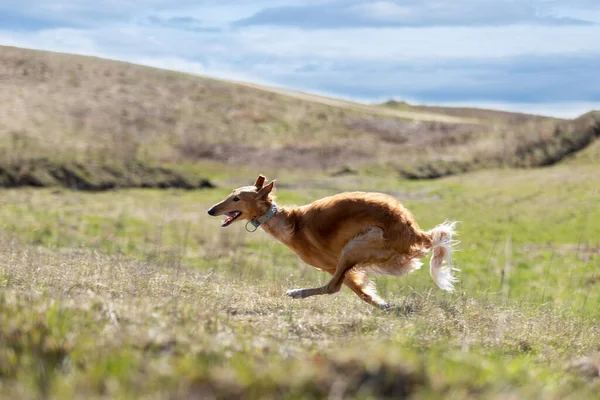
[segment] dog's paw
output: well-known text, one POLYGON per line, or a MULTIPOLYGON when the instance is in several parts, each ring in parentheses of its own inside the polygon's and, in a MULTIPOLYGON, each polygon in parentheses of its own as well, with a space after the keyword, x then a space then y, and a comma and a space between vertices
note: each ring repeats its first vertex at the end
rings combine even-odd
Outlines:
POLYGON ((286 293, 286 295, 292 298, 299 299, 305 297, 303 296, 304 290, 302 289, 291 289, 293 290, 288 290, 286 293))

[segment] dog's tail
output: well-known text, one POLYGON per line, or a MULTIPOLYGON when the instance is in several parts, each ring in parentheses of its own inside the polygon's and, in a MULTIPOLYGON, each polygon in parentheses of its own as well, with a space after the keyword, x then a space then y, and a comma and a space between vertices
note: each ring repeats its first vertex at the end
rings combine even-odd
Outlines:
POLYGON ((457 270, 451 266, 451 258, 454 245, 459 242, 452 239, 456 234, 455 227, 458 222, 445 222, 427 232, 431 238, 432 244, 431 249, 433 253, 430 262, 430 272, 433 279, 438 286, 442 289, 450 292, 454 290, 453 284, 459 280, 452 275, 452 270, 457 270))

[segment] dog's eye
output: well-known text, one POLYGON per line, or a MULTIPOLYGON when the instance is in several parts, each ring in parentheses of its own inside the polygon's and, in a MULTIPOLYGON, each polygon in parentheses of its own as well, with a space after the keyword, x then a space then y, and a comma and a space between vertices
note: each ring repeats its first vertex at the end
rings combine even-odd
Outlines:
POLYGON ((240 200, 240 198, 236 196, 236 197, 233 198, 233 201, 236 202, 240 200))

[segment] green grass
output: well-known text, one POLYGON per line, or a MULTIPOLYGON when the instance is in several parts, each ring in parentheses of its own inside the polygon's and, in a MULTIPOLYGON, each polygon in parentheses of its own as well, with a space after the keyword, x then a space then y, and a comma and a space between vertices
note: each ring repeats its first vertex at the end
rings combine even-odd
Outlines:
POLYGON ((593 399, 600 390, 600 208, 598 112, 570 121, 493 111, 401 105, 369 106, 270 88, 255 87, 92 58, 0 47, 0 63, 7 77, 0 84, 8 102, 3 106, 10 116, 0 134, 0 186, 32 181, 47 188, 0 190, 0 398, 249 398, 382 398, 593 399), (330 277, 303 264, 293 253, 261 232, 250 234, 239 223, 225 230, 205 211, 235 187, 250 184, 259 172, 278 179, 278 203, 301 204, 344 190, 383 191, 394 195, 408 206, 424 230, 447 220, 461 220, 456 266, 462 270, 455 294, 437 290, 426 269, 401 278, 375 278, 381 295, 395 305, 393 313, 376 311, 344 288, 339 294, 298 301, 283 296, 287 289, 322 285, 330 277), (209 177, 218 187, 203 191, 132 189, 94 193, 64 190, 65 174, 85 180, 89 190, 128 186, 195 186, 199 177, 209 177), (434 177, 461 173, 433 181, 398 180, 398 176, 434 177), (482 169, 546 165, 560 161, 562 165, 541 169, 482 169), (37 112, 22 114, 23 104, 37 112), (349 166, 346 174, 331 175, 349 166))
POLYGON ((4 398, 132 398, 199 397, 244 398, 376 398, 409 395, 415 398, 594 398, 600 389, 600 378, 589 378, 598 367, 600 302, 599 243, 600 234, 599 177, 592 165, 572 165, 527 171, 503 170, 476 173, 429 182, 397 181, 373 172, 337 177, 275 176, 282 185, 277 202, 303 204, 330 193, 346 190, 378 190, 394 194, 409 207, 426 230, 446 219, 460 220, 460 250, 455 257, 461 281, 455 294, 444 293, 435 287, 426 269, 401 278, 376 278, 379 291, 397 307, 391 314, 375 310, 345 289, 336 295, 296 300, 282 296, 286 289, 323 284, 329 277, 301 263, 294 254, 261 232, 249 235, 240 224, 221 230, 219 221, 206 215, 206 208, 227 194, 234 182, 247 183, 254 177, 222 174, 218 189, 199 191, 124 190, 99 193, 29 189, 3 190, 0 202, 0 390, 4 398), (572 368, 580 357, 590 357, 572 368))

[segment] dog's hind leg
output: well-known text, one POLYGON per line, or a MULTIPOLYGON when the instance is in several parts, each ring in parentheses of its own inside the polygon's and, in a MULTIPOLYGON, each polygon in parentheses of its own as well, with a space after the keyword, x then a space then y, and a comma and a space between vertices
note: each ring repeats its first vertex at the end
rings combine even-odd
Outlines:
POLYGON ((348 271, 355 266, 379 262, 377 261, 389 259, 393 253, 386 246, 381 229, 377 228, 373 228, 363 234, 359 235, 348 243, 342 251, 334 274, 329 282, 325 285, 321 287, 308 289, 296 289, 287 291, 287 295, 293 298, 304 298, 316 295, 331 294, 338 292, 348 271))
POLYGON ((373 306, 383 309, 388 309, 389 306, 386 301, 379 297, 374 282, 368 279, 366 273, 360 270, 349 270, 343 282, 347 286, 363 300, 373 306))

